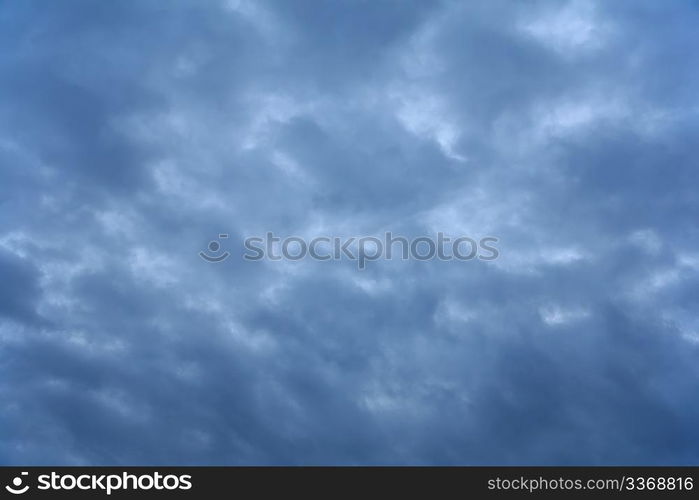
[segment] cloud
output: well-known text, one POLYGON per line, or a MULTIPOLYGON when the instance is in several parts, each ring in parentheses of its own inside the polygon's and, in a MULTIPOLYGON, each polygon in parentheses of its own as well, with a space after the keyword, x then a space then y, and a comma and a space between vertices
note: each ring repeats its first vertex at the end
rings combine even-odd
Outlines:
POLYGON ((75 2, 59 7, 36 2, 9 2, 0 14, 0 92, 5 97, 0 117, 0 463, 17 464, 688 464, 698 460, 698 365, 696 193, 697 66, 693 52, 697 11, 688 5, 657 7, 654 3, 368 2, 177 2, 165 8, 159 2, 75 2), (360 272, 352 262, 247 262, 242 259, 242 238, 269 232, 282 235, 446 234, 499 237, 500 258, 494 262, 376 261, 360 272), (223 231, 231 257, 219 265, 206 264, 196 254, 223 231))

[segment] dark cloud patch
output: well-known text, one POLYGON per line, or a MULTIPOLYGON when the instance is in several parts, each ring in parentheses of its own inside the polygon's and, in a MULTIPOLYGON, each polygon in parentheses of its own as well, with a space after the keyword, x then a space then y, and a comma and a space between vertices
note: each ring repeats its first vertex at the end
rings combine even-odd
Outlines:
POLYGON ((40 320, 36 310, 41 294, 39 283, 39 274, 36 268, 29 262, 6 251, 0 251, 0 276, 4 284, 0 294, 0 313, 6 318, 34 324, 40 320))

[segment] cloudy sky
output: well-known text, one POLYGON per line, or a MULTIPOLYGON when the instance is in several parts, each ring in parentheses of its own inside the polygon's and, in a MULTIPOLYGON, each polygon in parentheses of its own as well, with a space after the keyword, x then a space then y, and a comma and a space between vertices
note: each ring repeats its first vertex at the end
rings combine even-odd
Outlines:
POLYGON ((326 1, 11 1, 0 3, 0 464, 686 464, 699 462, 699 196, 699 95, 699 5, 691 1, 326 1), (498 236, 500 256, 496 261, 375 261, 362 272, 351 261, 244 261, 242 239, 270 231, 280 235, 448 235, 498 236), (197 254, 221 232, 232 257, 218 264, 205 263, 197 254))

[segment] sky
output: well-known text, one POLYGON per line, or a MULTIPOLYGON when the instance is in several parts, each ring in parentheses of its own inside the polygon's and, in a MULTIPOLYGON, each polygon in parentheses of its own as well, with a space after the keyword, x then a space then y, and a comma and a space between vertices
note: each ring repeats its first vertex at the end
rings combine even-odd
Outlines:
POLYGON ((11 0, 0 3, 0 464, 108 465, 391 464, 539 465, 699 464, 699 163, 699 32, 699 4, 692 1, 444 1, 352 0, 60 1, 11 0), (350 261, 245 261, 242 239, 271 232, 283 236, 375 236, 388 232, 407 235, 497 236, 499 257, 494 261, 376 260, 361 271, 350 261), (197 255, 222 232, 229 259, 213 265, 197 255))

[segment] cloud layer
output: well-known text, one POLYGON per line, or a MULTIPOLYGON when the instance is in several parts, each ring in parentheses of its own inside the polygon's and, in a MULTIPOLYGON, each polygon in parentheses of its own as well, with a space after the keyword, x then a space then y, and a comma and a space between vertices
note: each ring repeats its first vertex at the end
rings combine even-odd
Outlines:
POLYGON ((699 211, 697 158, 699 63, 696 47, 699 12, 690 2, 503 2, 293 1, 160 2, 16 1, 0 5, 0 352, 0 464, 696 464, 699 460, 699 317, 699 211), (352 262, 245 262, 241 239, 269 231, 282 235, 450 234, 500 237, 500 258, 494 262, 376 261, 360 272, 352 262), (232 257, 217 266, 203 262, 196 254, 223 231, 232 257))

